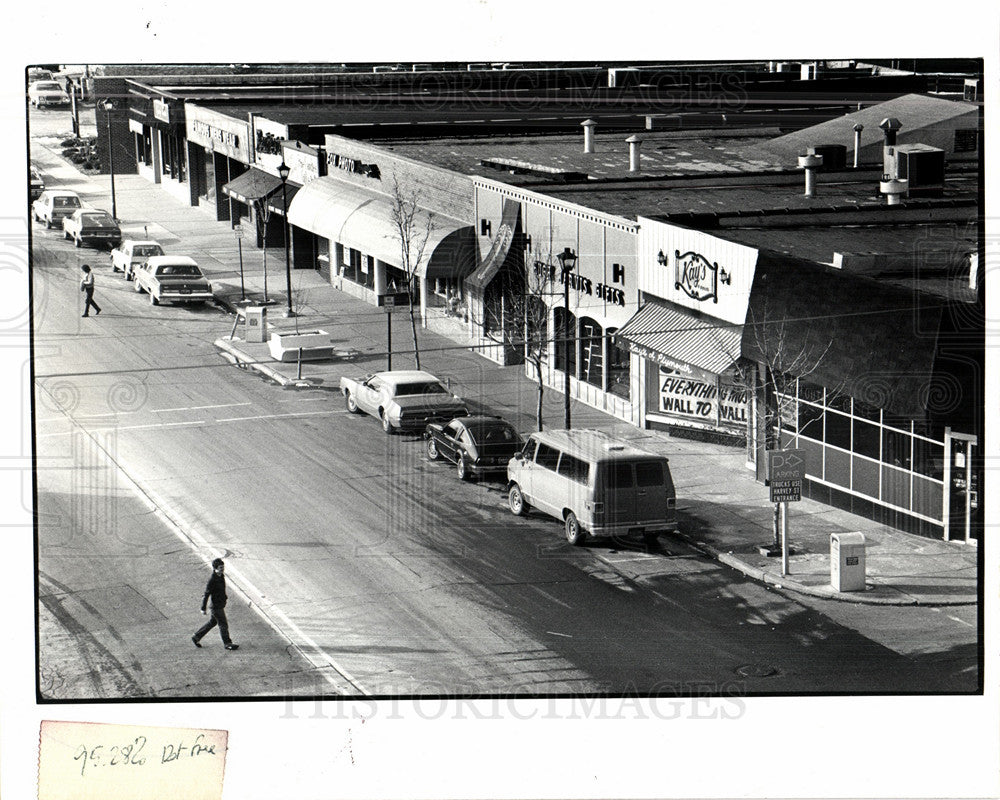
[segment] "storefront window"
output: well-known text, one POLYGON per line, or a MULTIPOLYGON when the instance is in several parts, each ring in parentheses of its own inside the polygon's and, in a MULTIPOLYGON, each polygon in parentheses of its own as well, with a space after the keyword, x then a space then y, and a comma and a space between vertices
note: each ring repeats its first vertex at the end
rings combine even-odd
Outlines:
POLYGON ((574 315, 561 307, 556 307, 554 315, 556 337, 555 346, 555 366, 557 370, 567 371, 572 375, 576 375, 576 319, 574 315), (569 343, 567 348, 567 339, 569 343))
POLYGON ((878 459, 880 452, 880 439, 878 426, 869 423, 858 419, 853 419, 853 448, 855 453, 874 459, 878 459))
POLYGON ((528 296, 526 306, 527 310, 526 329, 528 357, 540 357, 543 362, 547 361, 548 353, 548 309, 544 302, 539 297, 528 296))
POLYGON ((591 385, 603 388, 603 356, 604 340, 602 327, 594 320, 590 318, 581 318, 580 323, 580 378, 591 385))
POLYGON ((800 436, 805 436, 819 442, 823 442, 823 412, 821 408, 803 402, 799 402, 798 427, 800 436))
POLYGON ((614 335, 618 329, 607 329, 606 336, 607 341, 606 350, 608 354, 608 391, 625 399, 630 398, 630 356, 628 350, 618 347, 614 335))
POLYGON ((913 471, 937 479, 943 479, 944 457, 944 445, 931 442, 916 435, 913 439, 914 451, 914 458, 913 471))
POLYGON ((799 380, 798 383, 798 395, 800 400, 820 404, 824 403, 825 392, 824 388, 820 386, 812 384, 799 380))
POLYGON ((909 469, 911 465, 911 438, 908 433, 889 428, 882 428, 883 460, 886 464, 905 469, 909 469))
POLYGON ((825 438, 825 443, 846 450, 851 449, 851 421, 849 417, 843 414, 827 410, 826 415, 825 438))

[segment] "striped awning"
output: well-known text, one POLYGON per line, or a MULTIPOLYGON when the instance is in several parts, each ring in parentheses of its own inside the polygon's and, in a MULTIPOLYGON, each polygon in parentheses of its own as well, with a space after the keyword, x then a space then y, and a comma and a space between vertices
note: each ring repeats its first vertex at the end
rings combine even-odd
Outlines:
POLYGON ((742 326, 694 314, 671 304, 648 301, 615 334, 616 339, 625 343, 629 350, 664 366, 675 367, 679 364, 688 364, 710 373, 718 375, 730 368, 741 355, 742 326))

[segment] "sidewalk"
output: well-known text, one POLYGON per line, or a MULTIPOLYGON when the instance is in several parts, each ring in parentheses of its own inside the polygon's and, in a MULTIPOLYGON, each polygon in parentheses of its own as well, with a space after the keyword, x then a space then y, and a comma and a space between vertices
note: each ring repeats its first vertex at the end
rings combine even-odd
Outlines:
MULTIPOLYGON (((641 430, 574 401, 571 408, 573 427, 601 428, 669 457, 678 495, 679 536, 711 556, 750 577, 792 592, 855 603, 938 606, 972 604, 978 602, 977 547, 906 534, 858 516, 807 499, 789 505, 790 574, 782 575, 781 557, 760 556, 757 548, 772 541, 772 507, 766 490, 746 468, 743 449, 678 438, 663 432, 641 430), (830 584, 830 534, 856 531, 865 534, 868 584, 865 591, 838 593, 830 584)), ((360 375, 385 369, 385 313, 333 287, 314 271, 292 271, 294 320, 281 318, 286 302, 283 248, 267 252, 270 329, 330 330, 336 356, 330 361, 303 361, 300 381, 297 363, 272 360, 266 344, 245 342, 242 322, 230 340, 233 319, 215 342, 225 356, 242 367, 257 371, 283 386, 318 386, 327 389, 335 401, 341 374, 360 375)), ((186 253, 195 258, 212 281, 218 302, 232 312, 242 305, 239 251, 228 222, 218 222, 205 210, 191 207, 137 175, 116 176, 117 204, 125 238, 151 237, 160 241, 168 252, 186 253)), ((523 367, 500 367, 464 348, 456 341, 423 328, 420 332, 421 366, 446 381, 476 409, 502 414, 521 431, 534 430, 535 385, 524 376, 523 367)), ((86 204, 111 208, 108 176, 83 176, 53 150, 32 141, 33 157, 45 174, 46 186, 63 184, 81 193, 86 204)), ((243 239, 243 282, 247 299, 256 304, 263 298, 261 251, 243 239)), ((399 312, 399 328, 392 326, 396 368, 411 366, 412 340, 399 312)), ((549 427, 562 424, 562 394, 547 389, 545 409, 549 427)))

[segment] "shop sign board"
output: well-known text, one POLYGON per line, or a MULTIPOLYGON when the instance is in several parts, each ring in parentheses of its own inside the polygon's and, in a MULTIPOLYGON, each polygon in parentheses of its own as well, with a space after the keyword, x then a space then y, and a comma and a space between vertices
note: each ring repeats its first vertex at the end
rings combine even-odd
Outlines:
POLYGON ((681 371, 661 366, 659 372, 659 412, 683 419, 688 421, 744 431, 747 423, 747 407, 748 393, 745 388, 734 383, 731 379, 713 375, 690 365, 684 364, 681 371))
POLYGON ((768 450, 768 467, 770 498, 771 503, 800 501, 804 475, 805 461, 803 449, 768 450))
POLYGON ((158 98, 153 98, 152 102, 153 114, 155 118, 166 123, 170 123, 170 108, 168 103, 158 98))

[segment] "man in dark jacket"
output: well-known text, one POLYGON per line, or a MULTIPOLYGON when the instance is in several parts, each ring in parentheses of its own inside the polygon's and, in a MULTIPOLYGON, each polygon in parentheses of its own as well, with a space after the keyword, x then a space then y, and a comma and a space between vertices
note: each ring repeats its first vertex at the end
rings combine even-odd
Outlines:
POLYGON ((213 573, 207 584, 201 607, 202 614, 206 614, 209 600, 211 600, 211 616, 208 622, 191 637, 195 647, 201 647, 200 640, 213 628, 218 624, 223 642, 227 650, 236 650, 239 646, 233 643, 230 637, 225 608, 227 600, 226 585, 224 574, 224 562, 220 557, 212 561, 213 573))

